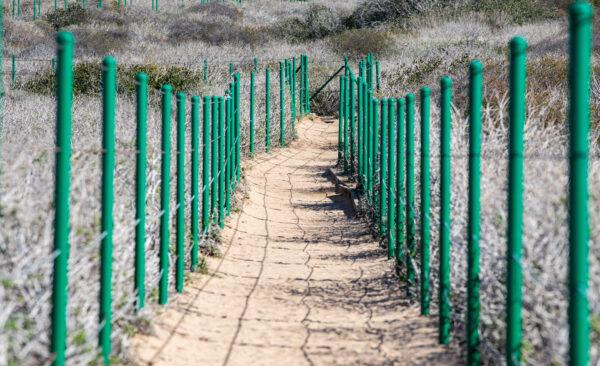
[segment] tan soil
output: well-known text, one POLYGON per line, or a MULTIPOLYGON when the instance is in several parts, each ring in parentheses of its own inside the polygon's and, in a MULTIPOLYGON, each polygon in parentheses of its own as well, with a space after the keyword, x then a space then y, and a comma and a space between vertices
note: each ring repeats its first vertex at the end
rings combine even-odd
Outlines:
POLYGON ((404 297, 405 292, 386 260, 385 252, 371 236, 365 223, 349 217, 349 204, 335 193, 334 186, 322 173, 336 161, 337 123, 328 124, 319 119, 312 121, 307 119, 298 125, 299 138, 289 147, 261 156, 245 167, 247 195, 239 214, 232 214, 223 233, 222 257, 208 259, 209 275, 192 274, 183 294, 175 298, 153 324, 153 335, 138 335, 133 340, 134 355, 140 365, 399 365, 455 364, 457 359, 453 351, 437 345, 436 317, 421 317, 417 305, 411 305, 404 297))

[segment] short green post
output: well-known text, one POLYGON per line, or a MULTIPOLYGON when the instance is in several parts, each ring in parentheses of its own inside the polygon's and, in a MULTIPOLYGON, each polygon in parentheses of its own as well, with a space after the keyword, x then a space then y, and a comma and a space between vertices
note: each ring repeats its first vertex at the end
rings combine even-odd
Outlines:
POLYGON ((388 221, 387 226, 388 260, 394 258, 396 229, 396 182, 396 167, 395 163, 396 159, 395 116, 395 107, 396 103, 395 99, 392 98, 388 100, 388 115, 387 122, 388 130, 387 134, 389 141, 388 174, 387 182, 388 190, 388 221))
POLYGON ((159 262, 160 271, 159 290, 159 305, 166 305, 168 301, 169 256, 170 220, 170 161, 171 139, 171 107, 172 89, 171 85, 167 84, 162 87, 162 101, 161 105, 162 109, 161 113, 162 125, 161 147, 162 153, 160 201, 161 201, 160 235, 159 262))
POLYGON ((54 229, 54 253, 50 342, 50 352, 53 357, 52 366, 64 366, 67 336, 68 269, 69 249, 69 220, 70 186, 71 135, 72 123, 73 81, 73 59, 75 39, 70 32, 59 32, 56 38, 57 47, 56 98, 56 142, 57 146, 55 154, 55 187, 54 204, 55 208, 54 229))
POLYGON ((254 69, 253 70, 254 72, 258 72, 259 70, 258 60, 255 56, 253 59, 253 65, 254 69))
POLYGON ((404 260, 405 228, 405 144, 405 140, 404 136, 405 132, 405 115, 406 113, 405 98, 398 98, 397 101, 398 108, 397 117, 397 127, 396 132, 397 136, 396 145, 397 160, 396 189, 397 202, 396 207, 396 221, 397 219, 395 254, 397 269, 399 269, 404 260))
POLYGON ((523 137, 526 114, 526 58, 527 42, 522 38, 516 37, 511 40, 510 47, 511 64, 510 69, 509 138, 509 170, 508 193, 508 233, 507 238, 508 242, 507 263, 507 317, 506 360, 508 365, 519 365, 521 361, 521 345, 522 331, 521 327, 522 289, 522 270, 521 266, 522 246, 523 200, 523 166, 524 142, 523 137))
POLYGON ((218 97, 219 119, 218 127, 219 127, 218 139, 219 151, 219 171, 218 178, 219 182, 218 195, 219 228, 224 228, 225 222, 225 201, 224 197, 225 191, 225 118, 224 97, 218 97))
POLYGON ((430 95, 431 93, 429 87, 423 87, 420 92, 421 101, 420 105, 421 119, 421 150, 420 173, 421 218, 420 224, 421 226, 421 290, 421 315, 429 315, 430 303, 430 205, 430 95))
POLYGON ((405 204, 406 212, 406 244, 407 250, 406 255, 407 277, 407 290, 409 294, 414 284, 416 273, 415 267, 413 261, 416 257, 416 238, 415 215, 415 186, 414 188, 415 179, 414 122, 415 118, 414 104, 415 100, 414 94, 410 93, 406 96, 406 140, 405 144, 406 148, 406 200, 405 204))
POLYGON ((265 149, 267 153, 270 152, 270 139, 271 135, 270 120, 270 99, 271 95, 270 88, 270 69, 267 67, 265 71, 265 130, 265 149))
POLYGON ((177 181, 176 198, 177 202, 176 223, 176 291, 182 294, 184 286, 184 272, 185 254, 184 247, 185 233, 184 229, 185 219, 185 132, 185 118, 186 108, 185 106, 186 94, 182 92, 178 92, 176 97, 177 101, 177 181))
POLYGON ((284 65, 283 61, 279 61, 279 82, 280 80, 279 86, 280 108, 280 146, 285 146, 285 101, 284 92, 285 88, 284 73, 284 65))
POLYGON ((476 366, 480 364, 480 341, 479 336, 480 302, 479 294, 480 286, 480 250, 479 246, 480 230, 480 199, 481 161, 481 136, 482 114, 483 74, 483 64, 475 59, 470 65, 470 91, 469 170, 468 235, 467 262, 468 266, 467 283, 467 317, 466 321, 467 333, 467 365, 476 366))
POLYGON ((570 6, 570 66, 569 70, 570 90, 569 124, 570 132, 569 177, 569 317, 569 364, 573 366, 588 365, 590 361, 590 313, 587 293, 589 278, 589 227, 588 198, 589 194, 588 177, 590 106, 590 86, 592 35, 592 22, 593 13, 592 6, 586 2, 578 2, 570 6))
POLYGON ((136 310, 143 310, 145 303, 145 270, 146 212, 146 178, 147 156, 147 86, 148 78, 145 73, 140 72, 136 76, 136 115, 137 127, 136 146, 137 150, 136 169, 136 228, 135 261, 135 280, 134 289, 137 294, 136 310))
POLYGON ((252 71, 250 77, 250 135, 250 153, 253 157, 255 153, 255 96, 255 71, 252 71))
POLYGON ((387 136, 388 132, 388 99, 386 98, 381 101, 381 117, 380 121, 381 127, 381 134, 380 138, 381 142, 379 169, 379 181, 380 185, 379 192, 379 236, 384 237, 387 233, 387 194, 389 189, 387 180, 388 180, 388 140, 387 136))
POLYGON ((202 214, 202 230, 205 235, 208 231, 210 226, 209 218, 210 220, 210 200, 209 196, 210 188, 211 171, 210 166, 210 134, 211 98, 208 96, 204 96, 203 99, 203 152, 202 157, 203 165, 202 170, 203 168, 202 179, 203 177, 202 200, 203 209, 202 214))
POLYGON ((198 96, 193 96, 191 99, 191 179, 191 212, 190 216, 191 222, 191 231, 192 247, 190 255, 191 255, 191 271, 195 272, 197 270, 198 262, 198 251, 199 231, 198 227, 199 219, 199 132, 199 104, 200 100, 198 96))
POLYGON ((101 232, 103 236, 101 242, 100 276, 99 343, 101 349, 104 365, 110 364, 112 323, 112 268, 113 246, 113 222, 114 192, 115 148, 115 119, 116 85, 116 60, 108 55, 103 61, 102 81, 103 85, 103 101, 102 116, 103 120, 102 185, 101 199, 102 203, 101 214, 101 232))
POLYGON ((450 338, 451 314, 450 293, 451 289, 450 284, 450 245, 451 223, 450 219, 451 171, 451 119, 452 81, 450 77, 446 76, 441 79, 441 90, 440 111, 441 122, 440 139, 441 143, 440 162, 440 224, 439 249, 440 253, 439 266, 439 344, 448 345, 450 338))

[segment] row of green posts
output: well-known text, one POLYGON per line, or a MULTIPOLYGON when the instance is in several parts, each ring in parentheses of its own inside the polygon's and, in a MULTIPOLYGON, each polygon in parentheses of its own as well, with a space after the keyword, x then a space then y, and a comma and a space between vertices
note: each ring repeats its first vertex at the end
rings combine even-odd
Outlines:
MULTIPOLYGON (((379 236, 387 239, 388 258, 405 267, 409 292, 415 281, 416 236, 415 197, 415 96, 411 93, 402 98, 375 99, 372 74, 373 58, 371 54, 359 62, 358 76, 346 64, 345 75, 340 77, 340 105, 339 164, 346 173, 356 177, 368 201, 374 208, 374 220, 379 236)), ((589 272, 588 162, 589 152, 591 44, 592 40, 592 5, 583 1, 570 5, 569 125, 570 131, 569 174, 569 264, 568 279, 569 301, 568 313, 569 329, 569 365, 588 366, 590 358, 590 313, 587 295, 589 272)), ((510 59, 509 164, 506 302, 506 365, 521 364, 522 334, 522 254, 524 127, 526 116, 526 61, 527 43, 522 37, 516 37, 510 41, 510 59)), ((483 86, 484 65, 476 59, 470 63, 469 112, 469 126, 468 263, 466 326, 467 365, 477 365, 481 363, 480 334, 480 180, 483 86)), ((450 279, 451 126, 452 80, 447 76, 440 80, 440 188, 439 255, 439 344, 449 344, 451 330, 450 279)), ((430 89, 424 86, 420 91, 421 137, 420 216, 421 269, 420 303, 422 315, 429 315, 430 309, 430 98, 430 89)))
MULTIPOLYGON (((191 271, 197 270, 199 246, 208 233, 212 222, 224 228, 225 219, 231 212, 232 196, 241 177, 241 142, 240 73, 234 73, 224 96, 191 96, 191 216, 189 220, 192 246, 191 257, 191 271), (202 181, 201 192, 199 185, 200 170, 199 159, 200 146, 202 146, 202 181), (200 145, 200 104, 202 104, 202 145, 200 145), (199 208, 201 196, 202 200, 201 218, 199 208)), ((70 176, 74 37, 69 32, 60 32, 57 37, 56 102, 56 149, 54 259, 51 326, 51 341, 52 365, 64 366, 67 335, 67 307, 68 281, 70 176)), ((103 60, 102 83, 103 155, 102 159, 101 230, 99 345, 104 364, 109 364, 111 352, 112 300, 113 214, 115 157, 115 111, 117 70, 115 58, 107 57, 103 60)), ((143 309, 145 302, 146 183, 148 76, 140 72, 136 77, 136 117, 137 125, 135 267, 134 283, 137 310, 143 309)), ((162 135, 161 140, 162 162, 161 167, 159 257, 160 276, 158 301, 162 306, 168 303, 169 288, 168 284, 170 236, 170 204, 171 108, 173 93, 171 85, 164 85, 161 90, 162 135)), ((182 293, 184 286, 184 243, 186 236, 185 199, 185 148, 186 94, 179 91, 176 95, 176 185, 175 250, 176 254, 175 273, 175 290, 182 293)), ((280 62, 281 146, 285 146, 284 91, 288 89, 292 99, 292 129, 296 115, 296 98, 300 101, 299 114, 303 115, 309 112, 308 56, 302 55, 297 70, 295 58, 280 62), (299 74, 300 95, 297 94, 297 74, 299 74)), ((254 155, 255 89, 255 71, 252 70, 250 84, 250 154, 254 155)), ((265 116, 266 132, 266 150, 270 151, 270 107, 269 68, 265 72, 267 83, 265 116)))

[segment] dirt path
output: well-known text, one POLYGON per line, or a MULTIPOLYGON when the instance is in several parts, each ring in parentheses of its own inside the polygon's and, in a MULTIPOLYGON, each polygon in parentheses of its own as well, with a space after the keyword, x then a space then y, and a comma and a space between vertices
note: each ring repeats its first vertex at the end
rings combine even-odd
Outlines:
POLYGON ((337 125, 307 120, 298 125, 299 139, 289 147, 258 158, 245 172, 248 195, 239 214, 233 214, 223 232, 222 257, 209 260, 209 275, 193 274, 183 295, 176 298, 154 322, 154 336, 137 336, 133 341, 135 353, 141 365, 374 365, 453 364, 455 359, 452 353, 436 344, 435 318, 420 317, 417 307, 408 304, 392 271, 386 262, 384 250, 372 239, 363 223, 349 217, 349 207, 335 192, 332 184, 323 174, 327 168, 333 166, 336 158, 337 125))

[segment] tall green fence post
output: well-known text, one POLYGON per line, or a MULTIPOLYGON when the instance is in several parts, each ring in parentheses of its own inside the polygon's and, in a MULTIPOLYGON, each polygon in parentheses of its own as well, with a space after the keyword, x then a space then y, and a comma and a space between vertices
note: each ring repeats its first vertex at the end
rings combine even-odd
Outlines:
POLYGON ((211 120, 211 166, 212 170, 211 175, 211 203, 210 207, 213 223, 217 223, 217 217, 215 214, 215 208, 217 207, 218 191, 218 183, 219 185, 218 176, 219 172, 218 171, 218 112, 219 114, 217 97, 212 95, 211 102, 212 113, 211 120))
POLYGON ((219 135, 218 139, 219 151, 219 172, 218 177, 219 181, 218 198, 219 227, 224 229, 225 221, 225 173, 225 116, 224 98, 219 96, 218 100, 219 116, 219 135))
POLYGON ((73 58, 75 41, 73 35, 67 32, 59 32, 56 38, 57 44, 56 101, 56 118, 55 191, 54 204, 55 208, 54 229, 54 254, 50 343, 50 351, 53 356, 52 366, 64 366, 67 336, 68 269, 69 247, 69 215, 70 193, 70 169, 73 87, 73 58))
POLYGON ((112 268, 113 246, 113 222, 114 192, 115 148, 115 111, 116 89, 116 60, 108 55, 103 61, 102 81, 103 85, 103 104, 102 113, 103 121, 102 186, 101 231, 103 235, 101 243, 100 276, 100 298, 99 321, 100 326, 99 345, 101 349, 104 365, 110 364, 112 323, 112 268))
POLYGON ((17 72, 16 55, 14 53, 12 56, 12 63, 11 82, 11 87, 13 90, 16 86, 17 72))
POLYGON ((343 87, 344 89, 342 95, 343 96, 342 103, 343 116, 342 121, 343 132, 342 136, 343 140, 343 165, 344 173, 347 174, 349 170, 348 147, 348 135, 349 113, 349 90, 350 76, 344 76, 343 79, 344 80, 343 87))
POLYGON ((410 93, 406 97, 406 184, 406 244, 407 250, 406 255, 407 277, 407 291, 409 294, 414 284, 416 273, 415 266, 413 261, 416 257, 416 238, 415 215, 415 189, 414 184, 415 179, 414 124, 415 116, 414 103, 415 99, 414 94, 410 93))
POLYGON ((237 72, 234 76, 234 107, 233 111, 235 128, 235 173, 236 171, 235 180, 237 182, 239 182, 241 177, 241 122, 240 91, 240 74, 237 72))
POLYGON ((191 271, 195 272, 197 270, 198 262, 198 251, 199 231, 198 227, 199 219, 199 102, 200 100, 198 96, 193 96, 191 99, 191 179, 191 229, 192 247, 190 255, 191 255, 191 271))
POLYGON ((362 151, 363 135, 363 108, 362 85, 362 78, 358 77, 356 82, 357 88, 356 98, 357 104, 357 115, 356 119, 357 123, 356 146, 357 160, 357 175, 359 184, 364 187, 364 183, 362 179, 363 157, 362 151))
POLYGON ((280 108, 280 146, 285 146, 285 96, 284 92, 285 88, 284 75, 284 65, 283 61, 279 61, 279 82, 280 80, 279 86, 280 108))
POLYGON ((203 169, 202 177, 203 179, 202 198, 203 211, 202 212, 202 229, 204 235, 208 232, 210 223, 209 221, 210 217, 210 197, 209 199, 211 173, 210 164, 211 164, 210 153, 210 119, 211 113, 210 109, 211 105, 211 98, 208 96, 203 96, 203 139, 202 137, 203 144, 203 152, 202 157, 203 165, 202 169, 203 169))
POLYGON ((255 112, 255 71, 252 71, 250 77, 250 152, 251 156, 254 156, 255 152, 255 112))
POLYGON ((146 74, 141 72, 136 75, 136 115, 137 127, 136 146, 137 150, 136 169, 136 233, 135 256, 135 282, 134 289, 137 294, 137 310, 143 309, 145 304, 145 270, 146 212, 146 178, 147 156, 147 86, 148 78, 146 74))
POLYGON ((420 105, 421 119, 421 147, 420 174, 421 218, 420 222, 421 226, 421 295, 421 315, 429 315, 430 303, 430 203, 430 90, 427 86, 420 90, 421 101, 420 105))
POLYGON ((351 75, 349 78, 349 128, 349 145, 350 153, 349 172, 352 177, 355 172, 355 163, 356 159, 355 154, 356 154, 355 149, 356 138, 355 125, 355 112, 356 108, 355 91, 355 86, 356 82, 351 75))
POLYGON ((265 149, 267 153, 270 152, 270 139, 271 135, 270 120, 270 108, 271 110, 270 103, 270 69, 267 67, 265 71, 265 149))
POLYGON ((388 185, 388 140, 388 99, 386 98, 381 101, 381 117, 380 121, 381 127, 381 137, 380 135, 381 143, 379 169, 379 181, 380 185, 379 192, 379 214, 380 218, 379 223, 379 236, 384 237, 387 233, 387 192, 389 188, 388 185))
POLYGON ((169 256, 170 220, 170 161, 171 139, 171 107, 172 89, 171 85, 167 84, 161 88, 162 100, 161 106, 162 108, 161 115, 162 123, 161 152, 162 156, 161 173, 161 184, 160 195, 161 207, 160 230, 159 265, 160 269, 159 292, 159 305, 166 305, 168 301, 169 256))
POLYGON ((184 284, 184 273, 185 253, 184 249, 185 233, 184 229, 185 221, 185 118, 186 108, 185 106, 186 94, 182 92, 178 92, 176 97, 177 101, 177 181, 176 198, 177 202, 176 221, 176 291, 179 293, 183 292, 184 284))
POLYGON ((441 90, 440 111, 441 122, 440 139, 441 143, 440 162, 440 224, 439 249, 440 253, 439 266, 439 343, 446 345, 450 342, 451 313, 450 294, 451 289, 450 282, 450 237, 451 229, 450 212, 451 190, 450 186, 451 182, 451 123, 452 81, 450 77, 446 76, 441 79, 441 90))
POLYGON ((344 111, 344 107, 343 109, 344 104, 343 100, 344 100, 344 89, 345 80, 344 76, 340 77, 339 101, 339 113, 338 111, 339 116, 338 121, 338 165, 342 164, 343 155, 342 150, 343 152, 343 123, 344 117, 343 118, 344 111))
POLYGON ((395 163, 396 159, 395 116, 395 99, 392 98, 388 100, 388 116, 387 120, 389 145, 388 170, 388 221, 387 227, 388 255, 388 260, 394 258, 395 245, 396 227, 395 209, 396 203, 396 176, 396 167, 395 163))
POLYGON ((233 138, 232 111, 232 107, 233 103, 230 95, 225 97, 225 113, 226 123, 225 138, 226 142, 225 183, 225 210, 227 215, 230 215, 231 211, 231 178, 232 166, 231 155, 233 142, 233 138))
POLYGON ((509 140, 509 171, 508 194, 508 233, 507 238, 508 242, 507 265, 507 319, 506 360, 508 365, 519 365, 521 361, 521 339, 522 275, 521 263, 522 249, 523 195, 523 161, 524 147, 523 134, 526 115, 526 56, 527 42, 522 38, 516 37, 511 40, 510 47, 511 66, 510 71, 509 140))
POLYGON ((590 357, 590 313, 587 293, 589 278, 589 229, 588 198, 589 194, 588 177, 590 106, 590 80, 592 40, 592 23, 593 11, 590 3, 578 2, 570 6, 570 66, 569 70, 570 90, 569 124, 570 128, 569 191, 569 340, 570 344, 569 365, 588 365, 590 357))
MULTIPOLYGON (((373 119, 372 150, 372 155, 371 188, 374 207, 379 207, 379 196, 375 190, 375 188, 380 187, 381 182, 379 179, 378 169, 379 157, 379 144, 380 138, 379 126, 381 122, 379 116, 380 100, 373 98, 372 106, 373 105, 372 111, 373 119)), ((381 218, 377 209, 374 213, 377 227, 379 228, 381 218)), ((381 232, 378 233, 380 236, 381 232)))
POLYGON ((480 284, 480 250, 479 246, 480 230, 480 199, 481 161, 481 136, 482 114, 483 72, 483 64, 475 59, 470 66, 470 92, 469 171, 468 237, 467 261, 468 265, 467 286, 467 365, 476 366, 480 364, 480 341, 479 336, 480 302, 479 296, 480 284))
POLYGON ((379 93, 380 90, 381 82, 380 65, 380 61, 378 59, 375 63, 376 69, 376 89, 379 93))
POLYGON ((398 98, 397 101, 398 110, 397 115, 397 127, 396 132, 397 136, 396 145, 397 160, 396 189, 396 221, 397 219, 395 252, 396 264, 396 270, 400 274, 400 268, 404 260, 405 228, 405 137, 405 123, 406 107, 404 98, 398 98))

